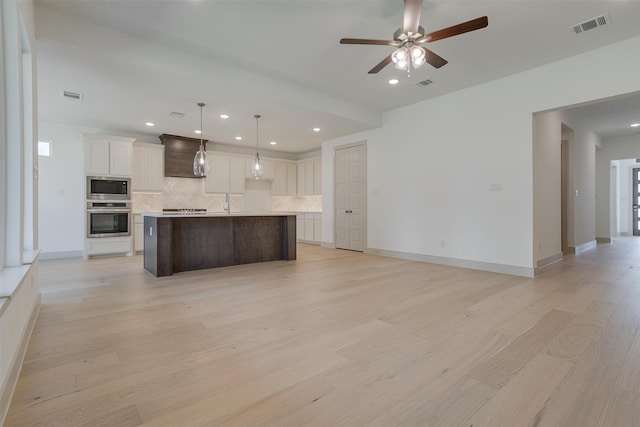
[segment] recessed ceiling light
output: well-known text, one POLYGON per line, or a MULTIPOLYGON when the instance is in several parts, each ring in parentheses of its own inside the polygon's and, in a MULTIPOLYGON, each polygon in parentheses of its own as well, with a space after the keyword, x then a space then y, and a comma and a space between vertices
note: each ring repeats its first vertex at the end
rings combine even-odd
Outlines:
POLYGON ((312 129, 314 130, 312 131, 316 132, 320 132, 321 129, 317 127, 316 127, 312 129))
POLYGON ((221 113, 220 118, 225 119, 229 118, 229 115, 227 114, 222 114, 221 113))
POLYGON ((145 125, 149 127, 151 127, 155 126, 155 124, 151 122, 146 122, 145 125))
POLYGON ((395 85, 399 83, 399 80, 394 78, 395 79, 391 79, 387 82, 391 85, 395 85))
POLYGON ((242 140, 242 137, 240 136, 236 136, 235 139, 239 141, 240 140, 242 140))
POLYGON ((202 133, 201 130, 195 130, 194 132, 197 134, 201 134, 202 133))
POLYGON ((275 141, 271 141, 270 143, 271 145, 275 145, 278 143, 275 141))
POLYGON ((634 123, 629 126, 631 127, 636 127, 640 126, 640 123, 634 123))

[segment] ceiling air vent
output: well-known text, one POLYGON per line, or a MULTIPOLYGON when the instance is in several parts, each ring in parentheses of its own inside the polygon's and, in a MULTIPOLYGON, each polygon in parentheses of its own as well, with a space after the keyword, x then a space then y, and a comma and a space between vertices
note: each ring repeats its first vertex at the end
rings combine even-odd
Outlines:
POLYGON ((433 81, 429 79, 425 79, 425 80, 420 81, 415 84, 418 86, 426 86, 434 83, 433 82, 433 81))
POLYGON ((606 25, 610 23, 610 18, 608 14, 603 15, 599 16, 586 21, 575 25, 571 27, 575 34, 579 34, 586 31, 606 25))
POLYGON ((63 90, 62 93, 63 98, 70 100, 77 101, 82 101, 83 97, 83 95, 82 94, 63 90))
POLYGON ((184 113, 176 112, 172 112, 167 116, 175 118, 182 118, 186 115, 184 113))

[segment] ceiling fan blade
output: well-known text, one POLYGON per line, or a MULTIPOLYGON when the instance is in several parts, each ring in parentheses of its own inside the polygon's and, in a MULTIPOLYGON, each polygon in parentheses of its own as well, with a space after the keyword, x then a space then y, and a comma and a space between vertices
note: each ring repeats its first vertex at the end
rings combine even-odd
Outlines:
POLYGON ((432 42, 454 36, 483 28, 488 26, 488 19, 486 15, 472 20, 427 34, 417 42, 432 42))
POLYGON ((369 45, 397 45, 396 41, 385 40, 365 39, 343 38, 340 40, 340 44, 348 44, 369 45))
POLYGON ((386 57, 379 63, 368 72, 368 74, 373 74, 377 73, 390 63, 392 62, 392 55, 390 54, 386 57))
POLYGON ((403 26, 402 30, 404 34, 412 33, 414 34, 418 32, 420 18, 423 0, 404 0, 403 26))
POLYGON ((423 47, 425 51, 425 61, 431 65, 436 68, 440 68, 448 63, 449 62, 432 51, 428 49, 423 47))

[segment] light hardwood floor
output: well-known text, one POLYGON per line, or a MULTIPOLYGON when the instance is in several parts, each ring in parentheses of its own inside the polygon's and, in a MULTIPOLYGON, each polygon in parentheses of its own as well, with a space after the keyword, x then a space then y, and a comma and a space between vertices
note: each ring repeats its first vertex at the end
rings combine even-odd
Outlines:
POLYGON ((275 262, 177 274, 158 279, 143 271, 141 256, 84 261, 79 259, 40 262, 40 277, 43 303, 5 426, 55 426, 349 426, 639 426, 640 417, 640 239, 624 238, 548 267, 540 278, 531 279, 300 245, 297 262, 275 262))

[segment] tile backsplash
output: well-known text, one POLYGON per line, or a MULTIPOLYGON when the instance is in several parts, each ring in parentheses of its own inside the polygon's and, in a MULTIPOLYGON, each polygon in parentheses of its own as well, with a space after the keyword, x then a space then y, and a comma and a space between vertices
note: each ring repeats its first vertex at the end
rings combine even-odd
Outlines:
MULTIPOLYGON (((161 212, 165 208, 172 208, 205 209, 210 212, 224 212, 225 194, 204 194, 204 179, 179 178, 175 177, 165 177, 163 193, 133 193, 132 198, 133 212, 161 212)), ((230 195, 231 212, 257 212, 266 211, 295 212, 314 211, 318 212, 322 210, 322 196, 291 197, 283 196, 270 196, 270 188, 271 184, 268 180, 259 183, 249 182, 244 195, 230 195)))

